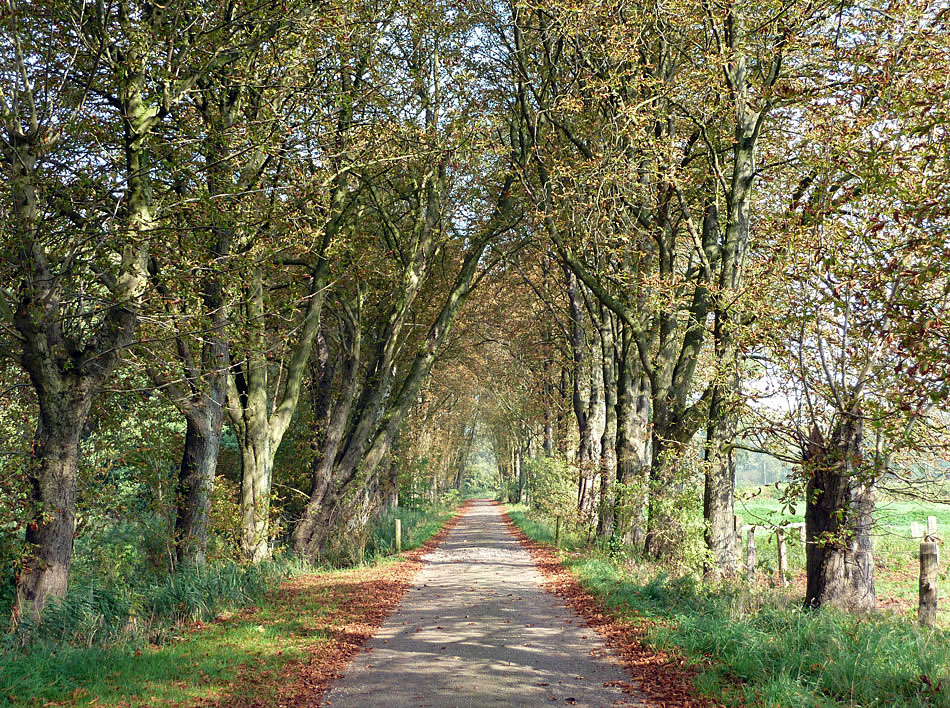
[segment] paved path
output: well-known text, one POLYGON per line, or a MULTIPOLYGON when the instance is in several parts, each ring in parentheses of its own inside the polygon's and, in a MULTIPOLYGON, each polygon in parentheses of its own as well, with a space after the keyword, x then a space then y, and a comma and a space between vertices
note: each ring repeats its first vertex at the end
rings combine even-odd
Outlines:
POLYGON ((424 557, 426 563, 395 613, 384 624, 350 666, 345 676, 334 685, 326 700, 334 708, 468 708, 573 705, 591 708, 642 704, 628 696, 617 683, 630 678, 583 620, 540 586, 541 576, 528 554, 506 528, 499 509, 488 501, 477 501, 438 549, 424 557))

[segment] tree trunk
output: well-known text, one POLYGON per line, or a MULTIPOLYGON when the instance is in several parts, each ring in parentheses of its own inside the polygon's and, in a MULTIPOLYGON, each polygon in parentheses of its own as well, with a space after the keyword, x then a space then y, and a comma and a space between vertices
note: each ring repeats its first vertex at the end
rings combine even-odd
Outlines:
POLYGON ((241 448, 242 470, 242 481, 240 493, 240 504, 242 524, 240 537, 242 553, 251 562, 258 563, 268 558, 270 554, 269 543, 269 520, 271 487, 274 456, 269 431, 263 430, 260 434, 246 438, 241 448))
MULTIPOLYGON (((12 313, 4 306, 21 338, 20 363, 29 375, 39 403, 39 416, 28 473, 33 514, 25 532, 26 555, 16 581, 14 617, 27 613, 39 619, 48 596, 62 597, 67 590, 73 545, 80 437, 94 397, 113 373, 122 352, 133 337, 146 278, 144 247, 129 245, 144 243, 151 223, 145 174, 127 173, 127 210, 123 232, 130 238, 117 261, 118 271, 101 322, 88 331, 85 341, 69 338, 64 331, 62 274, 54 272, 39 234, 40 216, 35 185, 41 133, 32 133, 30 139, 7 128, 8 141, 3 150, 12 167, 8 186, 13 198, 12 230, 15 235, 15 259, 22 276, 16 286, 16 310, 12 313)), ((131 165, 140 158, 149 124, 132 122, 126 136, 126 156, 131 165)))
POLYGON ((578 429, 578 469, 577 506, 579 511, 583 511, 586 502, 589 467, 592 461, 592 446, 591 421, 588 412, 588 401, 584 400, 581 388, 581 380, 585 355, 586 338, 581 297, 578 292, 577 282, 574 274, 565 264, 564 269, 570 306, 571 323, 570 340, 573 360, 572 379, 572 404, 578 429))
MULTIPOLYGON (((320 324, 329 264, 320 256, 318 263, 311 274, 307 306, 297 340, 290 349, 282 389, 277 392, 272 412, 268 400, 271 393, 268 376, 268 364, 264 352, 263 318, 264 314, 262 273, 256 268, 250 280, 246 315, 253 334, 251 343, 243 362, 233 364, 231 374, 227 380, 228 415, 237 432, 242 462, 242 477, 240 498, 242 520, 241 545, 244 556, 256 564, 269 556, 269 508, 274 457, 295 412, 314 341, 320 324)), ((328 248, 325 234, 323 248, 328 248)))
POLYGON ((869 482, 856 486, 853 492, 851 502, 853 520, 852 522, 853 534, 846 559, 849 577, 850 595, 850 608, 862 612, 873 612, 877 609, 874 576, 874 567, 873 544, 871 534, 876 497, 873 482, 869 482))
POLYGON ((705 573, 712 577, 732 577, 737 573, 739 551, 734 527, 735 461, 731 446, 734 437, 732 415, 724 409, 727 404, 722 401, 723 392, 717 388, 711 401, 705 453, 704 498, 705 544, 712 557, 705 564, 705 573))
POLYGON ((830 441, 825 443, 816 425, 813 429, 806 456, 805 463, 809 478, 806 489, 806 563, 807 581, 805 606, 816 607, 823 605, 850 608, 853 602, 848 570, 848 556, 853 537, 854 512, 851 506, 851 487, 860 453, 862 434, 861 418, 849 412, 836 425, 830 441))
POLYGON ((675 491, 678 485, 676 478, 677 465, 680 449, 671 443, 657 430, 655 421, 654 433, 652 437, 652 450, 648 484, 647 529, 644 541, 644 553, 655 559, 669 558, 674 555, 682 534, 679 521, 674 513, 675 501, 675 491))
POLYGON ((630 547, 637 550, 643 550, 646 534, 646 522, 647 490, 650 462, 649 454, 650 444, 650 405, 648 380, 641 373, 638 354, 632 350, 629 338, 623 329, 622 348, 618 369, 617 428, 616 448, 618 492, 615 496, 615 533, 621 535, 630 547))
POLYGON ((615 482, 617 478, 617 449, 618 353, 616 349, 612 318, 609 310, 601 304, 601 332, 602 362, 605 416, 605 424, 601 439, 600 472, 601 483, 598 516, 597 534, 599 538, 605 539, 612 535, 615 522, 614 514, 615 506, 615 482))
MULTIPOLYGON (((544 416, 544 425, 543 452, 544 456, 549 458, 553 457, 555 448, 554 443, 554 415, 550 403, 545 407, 544 416)), ((547 392, 550 396, 550 391, 547 392)))
POLYGON ((62 598, 67 591, 75 528, 75 506, 80 435, 90 408, 90 397, 83 392, 70 391, 71 395, 53 410, 41 405, 40 417, 28 471, 31 484, 32 518, 27 526, 25 539, 30 552, 17 577, 15 614, 28 613, 38 618, 49 596, 62 598))
POLYGON ((176 548, 176 559, 178 567, 192 566, 203 568, 206 564, 210 503, 218 460, 223 420, 223 409, 220 403, 211 403, 201 410, 195 410, 186 417, 186 432, 183 455, 179 471, 176 505, 175 540, 176 548))
MULTIPOLYGON (((495 219, 508 214, 508 192, 515 178, 506 174, 495 210, 490 221, 473 240, 451 287, 423 342, 405 369, 405 375, 394 395, 390 395, 390 389, 394 387, 395 357, 398 352, 398 337, 384 337, 381 361, 385 366, 384 391, 375 391, 364 407, 362 395, 353 416, 358 419, 335 458, 331 482, 322 504, 310 499, 314 506, 307 527, 295 532, 295 548, 309 556, 323 546, 334 518, 339 515, 343 494, 359 480, 371 479, 380 463, 388 453, 406 416, 416 401, 423 384, 430 372, 446 339, 451 333, 455 320, 476 282, 477 271, 484 251, 496 231, 495 219)), ((434 226, 437 221, 437 195, 430 193, 429 206, 426 212, 423 228, 425 236, 421 259, 406 275, 410 287, 401 293, 403 305, 387 325, 390 334, 401 324, 421 285, 421 274, 429 262, 430 249, 434 247, 434 226)))
POLYGON ((526 471, 523 462, 522 453, 520 447, 515 450, 513 458, 513 462, 516 476, 518 480, 518 503, 526 503, 526 471))
MULTIPOLYGON (((740 379, 738 372, 741 356, 736 345, 737 304, 740 308, 743 301, 735 296, 742 284, 744 263, 749 244, 751 195, 756 173, 756 150, 760 127, 768 110, 750 111, 745 57, 740 57, 725 69, 735 88, 737 115, 732 144, 732 179, 725 194, 726 216, 724 240, 717 254, 712 248, 707 255, 718 255, 720 261, 719 290, 714 299, 714 349, 723 382, 713 385, 707 427, 706 463, 704 498, 705 541, 715 567, 707 566, 706 571, 731 577, 737 572, 738 554, 734 532, 735 463, 731 449, 735 433, 736 414, 731 397, 739 394, 740 379)), ((706 206, 703 224, 703 242, 713 244, 712 235, 718 232, 718 209, 714 200, 706 206)), ((728 19, 741 26, 743 17, 737 12, 728 19)))
POLYGON ((399 481, 400 459, 394 452, 390 457, 390 463, 387 471, 388 473, 388 498, 386 504, 387 509, 396 510, 399 505, 399 481))
POLYGON ((349 419, 358 394, 359 382, 358 377, 362 343, 360 324, 360 301, 358 297, 355 309, 341 302, 344 327, 345 349, 340 381, 341 390, 339 396, 332 406, 323 436, 323 444, 313 461, 313 482, 309 501, 292 535, 292 544, 295 552, 314 561, 326 553, 325 542, 329 534, 330 513, 336 506, 338 494, 335 484, 337 458, 341 448, 349 419))

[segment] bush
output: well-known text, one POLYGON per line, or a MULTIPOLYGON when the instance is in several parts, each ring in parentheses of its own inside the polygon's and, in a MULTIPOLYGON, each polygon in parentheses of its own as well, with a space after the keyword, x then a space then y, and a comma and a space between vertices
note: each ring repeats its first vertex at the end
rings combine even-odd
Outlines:
POLYGON ((460 504, 462 497, 462 493, 457 489, 451 488, 441 492, 439 504, 445 508, 454 508, 460 504))
POLYGON ((574 477, 566 462, 558 458, 544 457, 527 458, 524 462, 527 480, 526 489, 530 503, 541 512, 551 516, 561 516, 566 518, 576 513, 576 493, 574 477))

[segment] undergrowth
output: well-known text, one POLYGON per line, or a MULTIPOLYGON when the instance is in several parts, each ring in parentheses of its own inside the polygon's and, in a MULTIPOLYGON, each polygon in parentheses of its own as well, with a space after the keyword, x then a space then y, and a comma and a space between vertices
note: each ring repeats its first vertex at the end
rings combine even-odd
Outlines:
MULTIPOLYGON (((556 538, 556 522, 546 517, 536 514, 528 513, 527 506, 520 504, 508 504, 506 508, 509 515, 522 530, 531 538, 550 545, 554 545, 556 538)), ((570 550, 580 548, 586 545, 586 533, 567 523, 562 523, 560 548, 570 550)))
POLYGON ((401 550, 410 550, 420 547, 440 530, 447 520, 453 516, 454 508, 449 505, 437 505, 421 509, 400 507, 384 512, 373 526, 367 545, 367 554, 371 557, 380 557, 393 552, 395 548, 395 519, 401 519, 401 550))
POLYGON ((106 583, 88 580, 72 585, 64 599, 51 598, 44 608, 41 623, 24 616, 5 637, 5 649, 23 648, 31 644, 69 644, 77 646, 110 645, 120 642, 142 640, 159 644, 178 624, 205 621, 225 612, 256 604, 266 591, 291 575, 305 571, 308 566, 297 558, 287 557, 254 565, 246 565, 228 562, 210 566, 206 569, 186 568, 157 582, 145 585, 106 583))
MULTIPOLYGON (((886 613, 862 617, 828 609, 804 610, 799 599, 777 590, 754 589, 736 585, 705 586, 692 576, 668 577, 645 565, 609 558, 603 551, 589 550, 565 555, 561 561, 590 592, 621 618, 648 624, 644 640, 653 647, 678 651, 698 667, 697 690, 728 705, 840 708, 848 707, 950 708, 950 632, 940 629, 926 632, 904 617, 886 613)), ((552 522, 517 511, 510 515, 529 537, 549 543, 552 522)))

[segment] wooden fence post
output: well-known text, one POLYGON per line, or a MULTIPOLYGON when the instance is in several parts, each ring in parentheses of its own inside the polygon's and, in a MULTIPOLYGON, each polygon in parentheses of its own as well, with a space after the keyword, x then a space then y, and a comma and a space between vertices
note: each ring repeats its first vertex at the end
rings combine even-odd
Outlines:
POLYGON ((778 553, 778 570, 782 587, 788 586, 787 569, 787 550, 785 538, 785 532, 783 528, 776 528, 776 538, 778 553))
POLYGON ((560 546, 561 538, 562 518, 559 514, 556 518, 555 541, 555 545, 558 549, 560 546))
POLYGON ((934 627, 936 623, 938 598, 937 583, 938 559, 938 546, 936 542, 925 542, 920 544, 920 565, 918 618, 920 626, 934 627))
POLYGON ((395 547, 396 553, 400 553, 402 545, 401 530, 401 521, 398 517, 395 520, 395 547))
POLYGON ((756 558, 755 535, 755 526, 750 526, 748 530, 746 552, 746 569, 749 580, 754 580, 756 573, 756 558))

